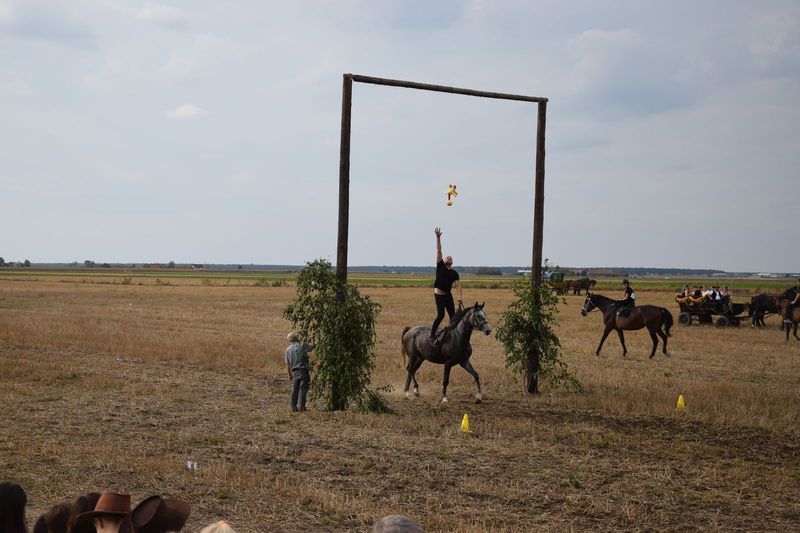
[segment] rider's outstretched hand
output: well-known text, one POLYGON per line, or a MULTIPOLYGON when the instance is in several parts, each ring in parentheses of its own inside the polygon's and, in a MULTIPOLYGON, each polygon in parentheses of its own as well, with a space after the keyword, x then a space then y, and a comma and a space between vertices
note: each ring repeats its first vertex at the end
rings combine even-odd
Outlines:
POLYGON ((435 234, 437 238, 440 238, 442 234, 440 227, 436 227, 434 231, 435 234))

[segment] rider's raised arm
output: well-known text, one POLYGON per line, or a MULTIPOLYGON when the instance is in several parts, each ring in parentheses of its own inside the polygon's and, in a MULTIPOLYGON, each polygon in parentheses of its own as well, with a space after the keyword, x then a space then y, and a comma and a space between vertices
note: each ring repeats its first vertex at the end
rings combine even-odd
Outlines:
POLYGON ((437 250, 436 259, 436 265, 443 260, 442 254, 441 241, 442 230, 437 226, 434 231, 436 236, 436 246, 437 250))

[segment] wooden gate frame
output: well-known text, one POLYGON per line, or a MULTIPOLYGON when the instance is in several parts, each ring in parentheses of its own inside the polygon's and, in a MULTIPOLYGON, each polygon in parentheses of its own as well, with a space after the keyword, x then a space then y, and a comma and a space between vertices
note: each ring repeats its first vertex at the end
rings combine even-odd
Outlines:
POLYGON ((532 102, 538 102, 536 148, 532 267, 532 283, 535 288, 541 283, 543 228, 545 135, 547 98, 521 95, 491 92, 406 81, 373 77, 346 73, 343 77, 339 180, 339 201, 337 255, 337 278, 344 283, 347 279, 348 235, 349 221, 349 190, 352 87, 354 81, 368 84, 381 85, 498 99, 532 102))

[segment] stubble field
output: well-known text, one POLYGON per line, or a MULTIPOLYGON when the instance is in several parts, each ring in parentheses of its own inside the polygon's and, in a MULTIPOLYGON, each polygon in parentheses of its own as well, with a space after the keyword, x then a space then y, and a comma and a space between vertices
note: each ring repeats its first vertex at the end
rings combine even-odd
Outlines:
MULTIPOLYGON (((241 532, 367 530, 376 517, 397 513, 413 516, 430 531, 617 530, 800 530, 800 343, 785 344, 774 317, 766 330, 674 326, 669 358, 647 359, 651 340, 644 331, 626 334, 630 356, 623 360, 617 336, 609 336, 600 359, 593 356, 602 329, 597 311, 584 319, 578 313, 583 298, 569 296, 560 313, 558 331, 566 360, 586 389, 581 395, 546 390, 539 398, 527 397, 504 365, 502 349, 495 337, 474 337, 474 366, 481 375, 485 402, 475 405, 473 379, 459 367, 452 371, 448 406, 440 406, 441 367, 425 363, 418 374, 422 395, 418 400, 403 400, 399 340, 403 326, 429 322, 434 308, 429 288, 364 287, 381 306, 373 385, 394 387, 388 398, 394 414, 376 415, 312 411, 291 416, 288 407, 288 381, 281 361, 289 326, 281 317, 281 309, 293 296, 294 288, 176 278, 167 281, 119 277, 19 276, 0 279, 0 478, 22 483, 29 495, 29 522, 52 504, 92 490, 131 492, 134 502, 154 492, 185 499, 193 505, 188 531, 225 517, 241 532), (469 412, 473 433, 461 434, 458 422, 469 412), (674 412, 678 394, 686 397, 686 413, 674 412), (185 469, 187 459, 199 463, 196 472, 185 469)), ((467 288, 466 299, 484 301, 493 328, 512 297, 507 289, 467 288)), ((678 312, 669 291, 641 292, 639 299, 678 312)))

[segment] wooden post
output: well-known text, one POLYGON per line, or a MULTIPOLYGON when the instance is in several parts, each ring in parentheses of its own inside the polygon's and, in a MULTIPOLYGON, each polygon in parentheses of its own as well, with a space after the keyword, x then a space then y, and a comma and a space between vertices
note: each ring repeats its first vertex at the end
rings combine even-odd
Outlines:
POLYGON ((349 216, 349 190, 351 119, 352 95, 353 78, 351 74, 343 74, 343 81, 342 112, 341 123, 340 157, 339 176, 339 200, 338 223, 337 256, 337 265, 336 270, 337 278, 344 283, 347 279, 348 234, 349 216))
MULTIPOLYGON (((546 101, 540 101, 538 105, 535 174, 534 223, 532 261, 532 282, 534 305, 539 306, 538 291, 542 283, 544 198, 544 188, 545 168, 544 164, 545 152, 546 101)), ((540 354, 537 352, 528 354, 526 368, 525 383, 526 391, 531 394, 538 394, 538 377, 540 366, 540 354)))
POLYGON ((542 281, 543 246, 544 192, 545 168, 544 162, 545 158, 545 135, 547 102, 538 102, 538 109, 535 172, 534 224, 533 239, 532 266, 532 282, 534 287, 538 287, 542 281))

